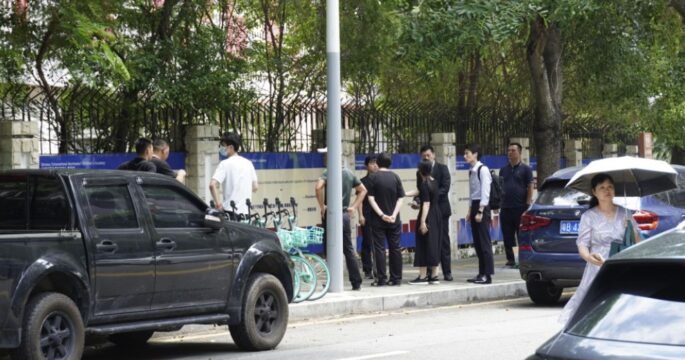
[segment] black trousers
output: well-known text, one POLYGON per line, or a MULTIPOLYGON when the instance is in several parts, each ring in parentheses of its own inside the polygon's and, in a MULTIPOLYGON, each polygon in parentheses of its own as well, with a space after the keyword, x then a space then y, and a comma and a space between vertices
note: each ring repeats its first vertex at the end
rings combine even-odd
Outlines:
MULTIPOLYGON (((441 264, 442 272, 444 276, 451 275, 451 243, 449 233, 449 224, 450 214, 446 216, 443 216, 441 224, 440 249, 440 260, 441 264)), ((432 275, 435 276, 435 274, 432 275)))
POLYGON ((400 247, 400 242, 401 224, 371 224, 371 231, 374 247, 374 254, 377 272, 377 281, 382 284, 388 280, 386 269, 385 242, 387 240, 389 251, 389 268, 390 276, 389 280, 399 282, 402 278, 402 259, 400 247))
POLYGON ((364 226, 362 226, 362 234, 363 236, 361 246, 361 251, 362 267, 365 274, 368 274, 374 272, 373 259, 374 250, 374 246, 371 231, 371 227, 367 220, 364 226))
POLYGON ((480 200, 476 200, 471 202, 470 217, 470 221, 473 239, 473 243, 478 257, 479 267, 479 275, 494 275, 494 262, 491 239, 489 234, 490 220, 490 211, 489 207, 486 207, 483 212, 482 220, 480 223, 476 222, 475 217, 479 209, 480 204, 480 200))
MULTIPOLYGON (((343 213, 343 254, 345 258, 350 283, 354 286, 361 284, 362 280, 356 255, 356 249, 352 242, 351 231, 350 217, 346 210, 343 213)), ((323 245, 324 247, 324 255, 326 255, 327 237, 325 233, 323 245)), ((326 227, 326 219, 324 216, 323 220, 324 230, 326 227)))
POLYGON ((521 216, 525 211, 527 207, 516 207, 512 208, 504 208, 500 210, 500 220, 503 237, 506 256, 508 262, 515 262, 515 256, 513 251, 513 247, 517 246, 518 233, 521 216))

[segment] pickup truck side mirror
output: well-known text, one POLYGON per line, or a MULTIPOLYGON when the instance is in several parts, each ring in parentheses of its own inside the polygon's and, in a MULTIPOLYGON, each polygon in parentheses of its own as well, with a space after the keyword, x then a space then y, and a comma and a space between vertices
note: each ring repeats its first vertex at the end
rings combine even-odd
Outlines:
POLYGON ((211 229, 216 230, 220 230, 223 226, 223 215, 221 211, 212 208, 208 208, 205 215, 204 220, 204 226, 211 229))

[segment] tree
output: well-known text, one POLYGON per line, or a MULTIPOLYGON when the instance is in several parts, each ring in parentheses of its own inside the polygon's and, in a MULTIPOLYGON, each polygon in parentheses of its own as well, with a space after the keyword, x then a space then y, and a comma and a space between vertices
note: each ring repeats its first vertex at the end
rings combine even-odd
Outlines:
POLYGON ((9 81, 22 81, 27 77, 31 77, 43 92, 54 116, 54 121, 50 124, 59 137, 59 153, 65 153, 69 151, 70 128, 64 115, 58 88, 68 83, 81 83, 105 86, 130 78, 127 68, 111 47, 117 38, 111 33, 112 19, 107 16, 117 4, 112 2, 104 4, 99 1, 56 1, 44 0, 29 3, 18 1, 14 13, 10 17, 11 28, 0 31, 3 63, 8 65, 9 71, 4 74, 9 81))

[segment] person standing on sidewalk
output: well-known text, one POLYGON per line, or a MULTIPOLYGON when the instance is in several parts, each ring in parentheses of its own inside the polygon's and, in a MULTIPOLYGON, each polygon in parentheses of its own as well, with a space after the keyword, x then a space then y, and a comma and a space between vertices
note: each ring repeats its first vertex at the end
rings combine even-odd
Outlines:
POLYGON ((169 157, 170 148, 166 141, 161 139, 153 140, 153 153, 152 157, 150 161, 156 166, 156 172, 160 174, 169 176, 173 178, 182 183, 185 183, 185 178, 186 174, 185 170, 181 169, 177 171, 172 170, 167 161, 169 157))
MULTIPOLYGON (((373 214, 373 211, 367 197, 365 197, 358 211, 359 215, 359 223, 362 227, 362 236, 363 236, 361 248, 362 267, 366 278, 369 279, 374 279, 375 270, 373 264, 373 243, 371 233, 371 228, 369 220, 373 214)), ((371 187, 371 176, 378 171, 377 158, 375 155, 370 155, 365 158, 365 165, 367 169, 367 175, 360 179, 367 190, 371 187)))
MULTIPOLYGON (((443 276, 445 281, 453 281, 451 266, 451 243, 449 233, 449 227, 451 212, 451 208, 449 198, 449 192, 451 184, 451 179, 448 167, 444 164, 440 163, 435 160, 435 153, 433 147, 429 145, 423 145, 420 150, 422 160, 426 160, 431 162, 431 176, 435 181, 438 188, 438 195, 437 204, 433 203, 434 206, 439 206, 442 218, 440 222, 440 242, 439 246, 440 254, 440 260, 443 276)), ((420 173, 421 172, 417 172, 417 188, 420 189, 420 184, 424 181, 420 173)), ((435 273, 431 276, 438 276, 435 273)))
POLYGON ((469 176, 469 190, 471 204, 466 219, 471 225, 474 246, 478 257, 479 267, 479 271, 477 276, 466 281, 478 284, 488 284, 492 282, 491 277, 494 273, 494 262, 491 239, 489 234, 490 220, 490 212, 489 201, 492 178, 489 170, 485 165, 480 162, 481 155, 480 148, 477 144, 470 144, 465 147, 464 154, 465 161, 470 165, 469 176))
POLYGON ((123 163, 118 166, 116 170, 144 171, 151 172, 156 172, 156 168, 154 164, 150 161, 153 155, 153 144, 149 139, 145 138, 140 138, 135 142, 135 147, 137 156, 132 160, 123 163))
POLYGON ((369 202, 373 211, 370 221, 371 230, 374 246, 374 254, 378 279, 371 285, 376 286, 401 286, 402 272, 402 257, 400 247, 400 237, 402 225, 399 214, 405 194, 400 177, 389 169, 392 162, 390 155, 386 153, 380 153, 377 159, 379 170, 371 178, 371 185, 369 189, 369 202), (390 275, 388 280, 386 269, 385 242, 387 238, 389 253, 389 269, 390 275))
MULTIPOLYGON (((362 281, 358 263, 355 242, 353 244, 351 233, 351 221, 356 209, 360 207, 362 202, 366 196, 367 192, 366 188, 354 173, 344 166, 342 172, 342 182, 343 228, 343 254, 345 258, 348 272, 349 280, 352 286, 352 290, 360 290, 362 281), (356 193, 356 197, 354 203, 350 205, 351 192, 354 187, 356 193)), ((326 197, 325 193, 327 180, 327 170, 324 170, 315 187, 316 198, 319 205, 324 226, 326 223, 326 197)), ((318 149, 319 152, 326 153, 327 149, 318 149)), ((326 236, 324 236, 324 249, 326 249, 326 236)))
POLYGON ((431 175, 435 164, 429 160, 422 160, 419 165, 419 172, 422 181, 417 189, 406 193, 409 196, 419 196, 419 212, 417 221, 415 255, 414 260, 414 266, 419 268, 419 276, 415 279, 408 283, 414 285, 439 284, 439 279, 437 275, 440 260, 440 249, 442 232, 441 227, 443 218, 440 207, 438 206, 439 190, 437 182, 431 175))
POLYGON ((516 268, 515 256, 513 251, 513 247, 517 246, 518 232, 521 216, 530 205, 532 201, 533 189, 533 178, 532 169, 526 164, 521 161, 521 155, 522 147, 520 143, 513 142, 508 145, 507 155, 509 163, 500 169, 499 175, 503 181, 503 192, 502 203, 500 211, 500 218, 507 261, 505 267, 516 268))
POLYGON ((236 205, 236 214, 232 214, 233 218, 239 215, 248 215, 248 209, 246 203, 246 199, 251 199, 252 193, 257 191, 258 187, 258 181, 256 172, 254 166, 251 161, 243 157, 238 154, 241 142, 239 134, 234 133, 225 133, 220 140, 220 153, 228 158, 220 162, 210 182, 209 187, 216 209, 225 211, 230 208, 230 202, 233 201, 236 205), (220 183, 223 191, 223 202, 219 199, 218 190, 220 183))

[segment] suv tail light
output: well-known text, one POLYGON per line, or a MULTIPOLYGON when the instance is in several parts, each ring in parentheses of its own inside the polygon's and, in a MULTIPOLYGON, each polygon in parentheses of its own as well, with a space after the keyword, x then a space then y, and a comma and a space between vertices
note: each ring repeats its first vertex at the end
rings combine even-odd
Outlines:
POLYGON ((637 210, 633 215, 634 220, 636 221, 639 226, 640 230, 653 230, 657 228, 659 219, 657 214, 649 211, 641 210, 637 210))
POLYGON ((545 227, 551 224, 551 220, 550 218, 533 215, 526 212, 521 216, 521 221, 519 230, 523 232, 528 231, 532 231, 540 228, 545 227))

